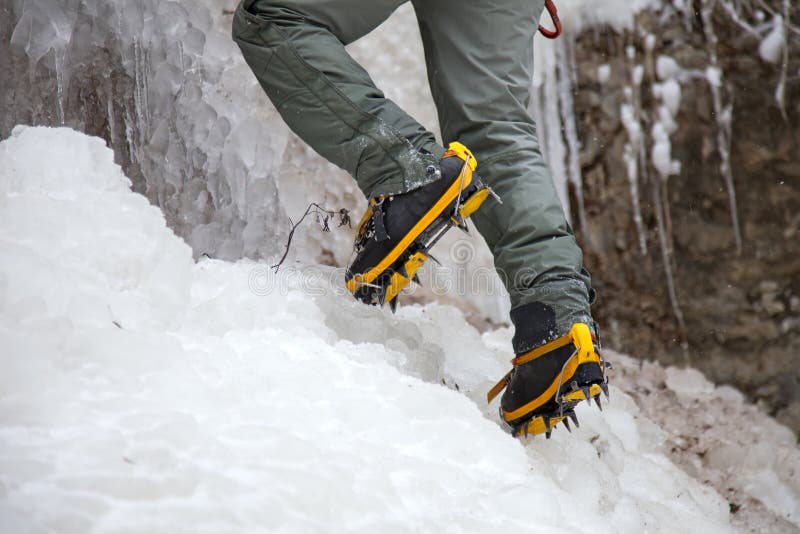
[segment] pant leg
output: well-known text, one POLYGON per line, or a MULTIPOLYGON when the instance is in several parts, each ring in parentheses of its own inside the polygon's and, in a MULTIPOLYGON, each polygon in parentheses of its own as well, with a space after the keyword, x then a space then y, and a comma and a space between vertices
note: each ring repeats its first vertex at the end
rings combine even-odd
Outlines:
POLYGON ((473 151, 478 161, 478 172, 502 198, 503 204, 489 201, 471 217, 494 254, 495 265, 511 296, 512 310, 528 304, 528 309, 540 310, 541 324, 546 326, 551 338, 565 333, 575 321, 591 322, 589 307, 591 290, 589 274, 582 267, 582 253, 567 222, 550 174, 541 154, 534 122, 527 110, 533 65, 533 41, 544 0, 413 0, 425 48, 429 80, 439 116, 444 141, 459 140, 473 151))
POLYGON ((426 167, 438 163, 443 151, 432 134, 383 95, 366 72, 345 50, 344 44, 366 34, 388 17, 404 0, 243 0, 236 11, 233 24, 233 36, 261 85, 289 127, 322 156, 351 173, 367 197, 405 192, 435 179, 435 175, 426 175, 426 167))

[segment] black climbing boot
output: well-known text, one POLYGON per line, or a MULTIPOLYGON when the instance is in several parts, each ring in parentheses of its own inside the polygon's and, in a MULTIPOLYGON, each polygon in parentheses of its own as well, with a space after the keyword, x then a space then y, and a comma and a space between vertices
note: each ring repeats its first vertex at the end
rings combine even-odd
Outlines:
MULTIPOLYGON (((609 396, 604 361, 600 358, 598 344, 588 325, 576 322, 567 334, 531 349, 521 352, 512 360, 513 368, 487 395, 489 402, 505 389, 501 399, 500 414, 515 436, 544 433, 549 439, 552 429, 559 423, 563 423, 569 431, 569 421, 579 425, 573 408, 581 401, 593 399, 601 410, 600 393, 609 396)), ((521 344, 515 335, 515 346, 521 344)))
POLYGON ((474 172, 477 163, 469 150, 459 143, 451 143, 438 166, 429 167, 428 172, 439 174, 439 178, 421 187, 404 194, 373 198, 357 229, 355 240, 356 257, 348 269, 346 277, 347 287, 356 298, 368 304, 381 305, 387 302, 395 309, 397 295, 414 277, 418 270, 430 256, 429 249, 453 226, 466 230, 466 219, 480 207, 491 191, 474 172))

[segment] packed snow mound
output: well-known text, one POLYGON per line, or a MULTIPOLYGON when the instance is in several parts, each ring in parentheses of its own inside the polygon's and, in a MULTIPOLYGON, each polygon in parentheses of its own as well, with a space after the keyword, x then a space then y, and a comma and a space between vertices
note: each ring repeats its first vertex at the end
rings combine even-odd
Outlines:
POLYGON ((730 530, 727 501, 687 475, 656 451, 665 434, 639 411, 632 399, 613 387, 605 413, 579 406, 580 430, 522 443, 504 432, 483 399, 487 386, 507 369, 509 332, 505 329, 480 337, 453 307, 404 307, 396 315, 358 303, 342 295, 340 273, 314 265, 275 272, 254 262, 192 261, 189 247, 168 230, 159 211, 133 192, 101 141, 67 129, 18 128, 0 146, 0 448, 0 529, 4 532, 214 532, 247 531, 324 532, 724 532, 730 530))

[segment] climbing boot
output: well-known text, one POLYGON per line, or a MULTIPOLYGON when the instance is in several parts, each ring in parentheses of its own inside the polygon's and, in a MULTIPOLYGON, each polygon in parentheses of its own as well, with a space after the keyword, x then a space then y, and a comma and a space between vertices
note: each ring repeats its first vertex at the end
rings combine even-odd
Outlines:
POLYGON ((599 355, 599 344, 586 323, 575 323, 567 334, 558 338, 516 355, 512 362, 513 368, 487 395, 489 403, 505 388, 500 404, 500 416, 516 437, 544 433, 549 439, 552 429, 561 422, 570 431, 570 421, 579 426, 573 409, 580 401, 593 399, 601 410, 600 394, 604 393, 608 397, 608 383, 605 372, 606 365, 599 355))
POLYGON ((394 312, 399 292, 416 278, 417 271, 431 255, 430 248, 453 226, 466 230, 466 219, 477 210, 492 192, 474 171, 477 163, 469 150, 458 142, 450 144, 438 166, 430 165, 426 172, 438 176, 433 181, 408 193, 371 198, 367 209, 358 226, 355 238, 355 259, 346 272, 346 286, 357 299, 369 304, 378 305, 389 303, 394 312))

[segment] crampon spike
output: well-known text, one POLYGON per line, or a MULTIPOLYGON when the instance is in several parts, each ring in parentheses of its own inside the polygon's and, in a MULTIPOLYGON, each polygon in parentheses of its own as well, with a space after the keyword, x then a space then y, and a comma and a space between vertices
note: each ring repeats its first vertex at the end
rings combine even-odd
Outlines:
POLYGON ((426 253, 427 257, 433 261, 438 265, 440 266, 442 265, 440 261, 428 251, 426 251, 426 253))
POLYGON ((575 426, 579 429, 580 425, 576 415, 574 411, 572 411, 568 413, 569 419, 571 419, 575 426))
POLYGON ((567 431, 571 433, 571 429, 568 418, 564 418, 563 420, 563 424, 565 427, 567 431))
POLYGON ((607 400, 610 400, 609 391, 609 389, 607 381, 603 381, 600 385, 603 392, 607 400))
POLYGON ((392 313, 396 313, 396 312, 398 300, 396 297, 389 302, 390 308, 392 313))
POLYGON ((418 275, 415 273, 412 278, 412 281, 417 284, 421 286, 422 285, 418 275))
POLYGON ((583 386, 585 387, 580 388, 586 401, 590 401, 591 397, 590 388, 587 386, 583 386))
POLYGON ((602 405, 600 399, 600 394, 597 394, 594 398, 594 400, 599 410, 602 411, 602 405))

